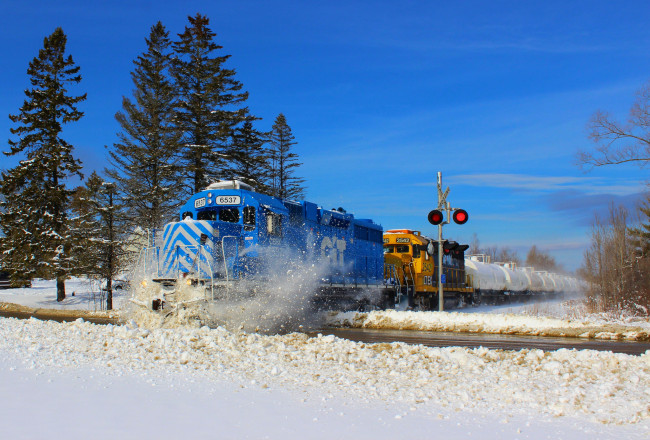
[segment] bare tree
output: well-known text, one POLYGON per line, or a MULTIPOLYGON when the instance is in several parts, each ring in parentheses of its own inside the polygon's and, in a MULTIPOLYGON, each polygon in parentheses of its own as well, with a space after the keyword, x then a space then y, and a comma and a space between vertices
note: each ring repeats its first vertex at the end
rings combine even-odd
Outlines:
POLYGON ((503 247, 498 250, 495 261, 502 262, 508 262, 506 263, 512 262, 516 263, 518 266, 522 263, 517 252, 513 250, 508 247, 503 247))
POLYGON ((619 122, 606 112, 598 111, 593 115, 588 125, 590 132, 589 136, 596 145, 595 151, 579 151, 577 157, 578 165, 588 168, 599 166, 632 162, 644 167, 650 163, 650 81, 637 92, 636 99, 630 110, 628 119, 626 123, 619 122))
POLYGON ((592 225, 592 238, 590 247, 585 251, 585 257, 583 267, 579 270, 588 283, 588 296, 594 308, 599 311, 618 311, 625 310, 647 315, 650 304, 650 259, 635 254, 633 241, 630 235, 628 226, 629 214, 625 208, 611 205, 608 218, 604 222, 597 216, 592 225))
POLYGON ((481 253, 480 248, 480 242, 476 233, 473 233, 472 238, 470 242, 470 246, 469 249, 468 254, 473 254, 473 255, 481 253))
POLYGON ((479 253, 488 256, 491 262, 497 261, 498 247, 498 246, 494 245, 496 246, 489 246, 482 248, 481 249, 479 253))
POLYGON ((557 263, 554 257, 546 252, 541 250, 534 244, 530 249, 527 255, 526 260, 526 265, 534 268, 538 270, 545 270, 555 272, 563 271, 561 267, 557 263))
POLYGON ((479 245, 478 239, 474 233, 470 246, 471 254, 477 254, 486 255, 491 262, 513 262, 520 266, 521 260, 516 252, 508 247, 488 246, 481 248, 479 245))
MULTIPOLYGON (((629 215, 625 209, 611 206, 608 221, 604 223, 596 217, 592 229, 591 245, 585 253, 584 265, 579 272, 589 282, 589 294, 597 308, 605 310, 620 309, 632 310, 647 315, 650 304, 650 197, 639 207, 637 227, 628 226, 629 215)), ((595 151, 591 152, 579 151, 577 159, 580 166, 589 168, 606 165, 634 163, 643 168, 650 164, 650 81, 637 92, 636 99, 629 112, 627 123, 620 123, 604 111, 595 112, 589 124, 590 137, 596 145, 595 151)))

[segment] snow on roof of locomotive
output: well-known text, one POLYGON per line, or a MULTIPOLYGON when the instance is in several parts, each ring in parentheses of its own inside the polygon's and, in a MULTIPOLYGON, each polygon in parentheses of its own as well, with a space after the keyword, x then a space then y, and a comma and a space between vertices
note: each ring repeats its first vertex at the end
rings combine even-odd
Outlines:
POLYGON ((226 180, 222 181, 212 182, 205 190, 230 189, 246 190, 254 192, 253 187, 245 183, 238 180, 226 180))

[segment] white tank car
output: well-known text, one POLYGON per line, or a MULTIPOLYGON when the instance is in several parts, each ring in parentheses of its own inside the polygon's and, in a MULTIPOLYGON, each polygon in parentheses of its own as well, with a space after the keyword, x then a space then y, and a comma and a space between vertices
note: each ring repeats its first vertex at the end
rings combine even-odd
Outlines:
POLYGON ((585 288, 584 283, 584 282, 576 278, 564 275, 565 284, 566 288, 569 293, 575 293, 579 292, 585 288))
POLYGON ((544 286, 544 282, 542 277, 531 267, 523 267, 521 269, 527 279, 528 287, 528 291, 532 293, 539 293, 543 292, 544 286))
POLYGON ((567 283, 564 276, 560 274, 552 273, 548 274, 553 278, 555 285, 555 292, 562 293, 562 292, 567 293, 569 292, 567 283))
POLYGON ((505 274, 507 282, 507 291, 515 293, 522 293, 528 291, 528 279, 525 273, 517 268, 515 263, 512 262, 508 263, 495 263, 505 274))
POLYGON ((541 277, 543 281, 543 292, 547 292, 552 293, 557 291, 556 288, 556 284, 553 276, 546 271, 539 271, 535 272, 538 273, 541 277))
POLYGON ((507 290, 508 286, 508 282, 506 276, 506 272, 498 265, 487 263, 485 256, 472 256, 465 258, 465 270, 467 275, 470 275, 473 289, 485 292, 490 291, 499 292, 507 290))
POLYGON ((471 284, 475 291, 482 296, 489 297, 498 302, 500 296, 503 300, 507 297, 524 295, 576 293, 582 289, 584 283, 574 277, 545 271, 536 271, 531 267, 524 267, 518 268, 515 263, 491 263, 488 255, 467 255, 465 259, 465 273, 471 277, 471 284))

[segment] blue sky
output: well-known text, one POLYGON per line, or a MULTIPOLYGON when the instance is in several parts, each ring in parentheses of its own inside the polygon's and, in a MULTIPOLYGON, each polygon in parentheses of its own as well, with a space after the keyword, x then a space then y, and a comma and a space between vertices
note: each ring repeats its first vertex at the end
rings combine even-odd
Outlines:
MULTIPOLYGON (((0 86, 0 133, 9 140, 11 123, 6 115, 18 113, 28 86, 27 65, 42 46, 43 38, 60 25, 68 36, 68 50, 82 70, 83 82, 77 91, 89 93, 81 107, 86 117, 64 130, 64 137, 73 144, 88 173, 106 166, 106 145, 112 145, 119 129, 114 119, 123 95, 130 96, 132 62, 143 50, 151 26, 160 19, 174 37, 197 11, 208 16, 224 54, 233 55, 228 63, 250 94, 248 105, 252 113, 263 118, 258 128, 269 129, 278 113, 284 113, 298 143, 295 148, 304 162, 301 172, 308 182, 308 199, 328 207, 343 207, 361 217, 372 218, 387 228, 415 228, 433 236, 437 231, 425 221, 427 212, 436 206, 435 173, 442 171, 444 184, 451 187, 449 202, 470 212, 468 224, 445 226, 445 236, 467 242, 475 232, 483 245, 509 246, 524 256, 531 244, 546 249, 570 270, 579 267, 588 238, 589 224, 595 212, 605 213, 610 202, 633 204, 640 196, 649 172, 632 166, 601 168, 585 173, 575 165, 575 151, 592 147, 585 127, 594 110, 604 109, 624 120, 638 88, 650 79, 650 4, 646 1, 607 2, 601 1, 456 1, 209 1, 38 1, 22 2, 7 1, 0 3, 0 46, 3 59, 0 86)), ((1 167, 13 166, 14 159, 3 157, 1 167)))

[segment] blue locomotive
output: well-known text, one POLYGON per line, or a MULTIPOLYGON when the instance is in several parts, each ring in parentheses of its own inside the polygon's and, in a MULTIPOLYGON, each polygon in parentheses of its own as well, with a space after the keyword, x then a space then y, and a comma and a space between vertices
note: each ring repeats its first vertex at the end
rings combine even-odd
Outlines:
POLYGON ((383 228, 369 219, 358 219, 340 208, 329 210, 307 201, 298 202, 280 199, 256 192, 250 186, 236 180, 216 182, 194 195, 181 207, 179 220, 165 225, 160 250, 157 281, 169 282, 182 278, 213 286, 233 285, 245 280, 269 280, 280 270, 295 263, 319 268, 318 286, 319 296, 325 301, 337 301, 352 295, 356 291, 380 290, 384 287, 383 228))

